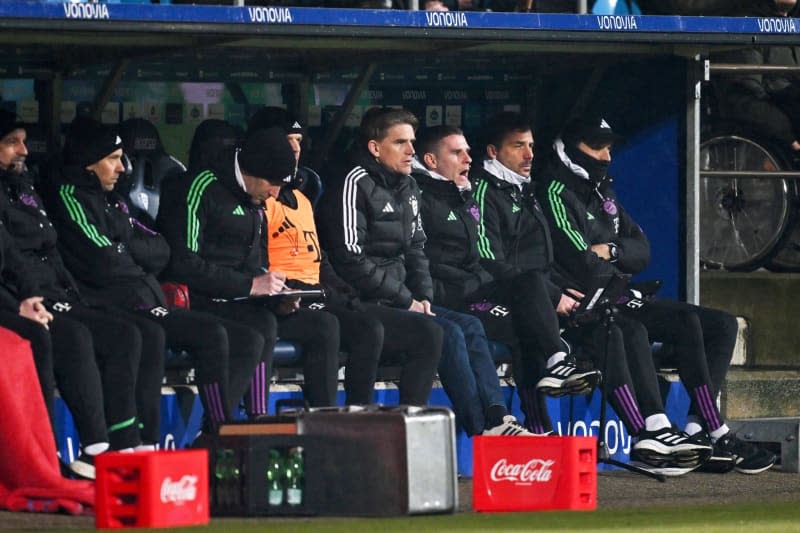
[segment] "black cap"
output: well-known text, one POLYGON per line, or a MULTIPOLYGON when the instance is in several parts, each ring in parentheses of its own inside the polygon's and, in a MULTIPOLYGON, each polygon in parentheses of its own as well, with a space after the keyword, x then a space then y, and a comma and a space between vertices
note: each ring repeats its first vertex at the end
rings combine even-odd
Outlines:
POLYGON ((23 123, 19 121, 17 115, 10 111, 4 109, 0 109, 0 140, 17 129, 24 129, 25 127, 23 123))
POLYGON ((248 121, 248 135, 253 134, 256 130, 278 127, 283 129, 286 134, 299 134, 303 135, 305 131, 299 120, 286 109, 274 106, 266 106, 259 109, 252 115, 248 121))
POLYGON ((576 145, 582 141, 593 148, 608 144, 613 144, 621 140, 621 137, 615 134, 606 120, 601 117, 583 117, 570 120, 564 127, 561 136, 566 145, 576 145))
POLYGON ((238 161, 242 172, 251 176, 265 180, 274 185, 286 185, 293 179, 296 167, 296 158, 282 128, 273 127, 266 129, 259 129, 252 133, 246 138, 238 155, 238 161))
POLYGON ((78 117, 69 125, 63 150, 65 163, 78 165, 82 167, 87 167, 99 161, 115 151, 123 147, 122 139, 114 129, 95 120, 87 117, 78 117))

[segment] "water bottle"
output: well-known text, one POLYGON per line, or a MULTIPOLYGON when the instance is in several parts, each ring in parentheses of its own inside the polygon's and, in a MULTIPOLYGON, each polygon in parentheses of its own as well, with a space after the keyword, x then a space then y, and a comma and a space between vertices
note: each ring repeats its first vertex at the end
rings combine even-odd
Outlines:
POLYGON ((215 470, 215 496, 216 504, 223 507, 227 505, 225 490, 228 480, 228 470, 226 462, 226 449, 217 449, 216 453, 215 470))
POLYGON ((282 505, 284 496, 283 485, 283 471, 284 461, 280 450, 274 448, 269 450, 269 458, 267 468, 267 478, 268 502, 271 507, 282 505))
POLYGON ((293 506, 297 506, 303 504, 304 474, 304 460, 302 447, 297 447, 290 450, 286 468, 286 491, 287 503, 293 506))
POLYGON ((229 469, 229 499, 230 505, 237 506, 241 505, 241 484, 239 462, 239 457, 235 450, 230 450, 229 469))

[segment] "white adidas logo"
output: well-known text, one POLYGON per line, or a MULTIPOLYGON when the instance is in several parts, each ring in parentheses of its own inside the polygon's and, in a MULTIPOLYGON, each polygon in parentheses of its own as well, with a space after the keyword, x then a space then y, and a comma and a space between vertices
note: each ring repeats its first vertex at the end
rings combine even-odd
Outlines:
POLYGON ((388 201, 381 212, 387 213, 391 213, 395 211, 394 210, 392 206, 388 201))

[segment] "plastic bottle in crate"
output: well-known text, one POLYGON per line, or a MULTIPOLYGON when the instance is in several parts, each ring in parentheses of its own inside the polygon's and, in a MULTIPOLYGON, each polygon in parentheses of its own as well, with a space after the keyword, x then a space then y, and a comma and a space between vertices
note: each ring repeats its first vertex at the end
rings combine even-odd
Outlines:
POLYGON ((304 480, 304 460, 302 447, 295 447, 290 450, 286 468, 286 496, 288 504, 294 506, 303 504, 304 480))
POLYGON ((283 474, 284 462, 281 451, 276 448, 269 449, 269 459, 266 473, 268 488, 268 502, 270 506, 279 506, 283 504, 284 495, 283 482, 283 474))

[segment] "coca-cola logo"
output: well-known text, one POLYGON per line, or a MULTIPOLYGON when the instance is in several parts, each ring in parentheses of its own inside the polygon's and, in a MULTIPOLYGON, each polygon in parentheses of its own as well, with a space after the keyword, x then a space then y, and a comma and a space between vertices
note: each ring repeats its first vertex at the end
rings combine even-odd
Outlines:
POLYGON ((167 503, 171 502, 177 505, 181 505, 186 502, 195 500, 197 495, 197 486, 198 476, 192 475, 184 475, 179 481, 173 481, 169 476, 163 479, 160 491, 160 498, 162 503, 167 503))
POLYGON ((552 468, 555 463, 554 460, 531 459, 526 463, 510 463, 504 458, 497 461, 493 466, 490 474, 491 480, 495 482, 504 481, 508 481, 518 484, 529 484, 535 482, 549 482, 552 476, 552 468))

